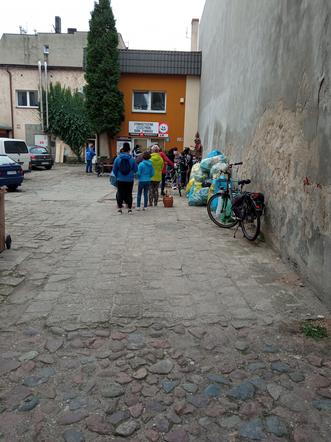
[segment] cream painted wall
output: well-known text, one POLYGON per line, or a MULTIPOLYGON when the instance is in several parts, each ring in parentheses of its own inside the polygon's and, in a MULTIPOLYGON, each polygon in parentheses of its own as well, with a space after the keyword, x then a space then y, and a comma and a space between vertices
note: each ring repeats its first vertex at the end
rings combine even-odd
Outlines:
POLYGON ((184 129, 184 147, 194 146, 194 139, 196 134, 198 130, 198 120, 199 106, 200 84, 200 78, 198 77, 188 76, 186 82, 185 114, 184 129))
POLYGON ((5 125, 11 126, 10 102, 9 81, 9 74, 4 69, 0 69, 0 123, 7 124, 5 125))

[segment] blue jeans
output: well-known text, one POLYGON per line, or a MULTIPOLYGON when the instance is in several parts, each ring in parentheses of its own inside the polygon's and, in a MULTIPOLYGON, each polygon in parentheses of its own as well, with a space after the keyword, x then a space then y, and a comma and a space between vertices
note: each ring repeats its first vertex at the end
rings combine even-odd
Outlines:
POLYGON ((137 203, 137 208, 140 208, 142 193, 143 191, 144 193, 144 207, 145 209, 148 205, 148 194, 150 183, 149 181, 143 181, 138 183, 137 203))
POLYGON ((86 173, 92 173, 92 159, 90 160, 86 160, 86 173))

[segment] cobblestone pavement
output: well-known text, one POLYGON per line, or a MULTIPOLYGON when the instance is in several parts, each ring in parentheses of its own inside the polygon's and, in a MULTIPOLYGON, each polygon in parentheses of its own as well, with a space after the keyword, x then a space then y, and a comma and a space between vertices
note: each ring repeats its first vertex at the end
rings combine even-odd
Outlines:
POLYGON ((69 442, 127 440, 132 442, 237 441, 252 440, 310 442, 329 441, 331 432, 331 355, 329 338, 317 341, 302 334, 299 324, 302 319, 329 314, 313 293, 264 243, 252 244, 230 231, 219 229, 209 221, 205 208, 188 208, 184 198, 176 198, 174 209, 152 208, 146 212, 118 215, 115 206, 114 193, 106 177, 86 176, 81 167, 57 167, 50 171, 35 171, 26 178, 20 192, 6 194, 7 230, 13 237, 13 248, 0 254, 0 441, 69 442))

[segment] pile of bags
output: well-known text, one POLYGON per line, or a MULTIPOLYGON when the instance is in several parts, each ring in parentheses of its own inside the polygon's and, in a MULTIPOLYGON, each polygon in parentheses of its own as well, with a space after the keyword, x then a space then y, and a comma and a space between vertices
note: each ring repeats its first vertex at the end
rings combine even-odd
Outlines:
POLYGON ((226 171, 228 162, 225 156, 219 150, 214 150, 208 154, 206 158, 199 163, 194 164, 191 171, 189 183, 186 188, 186 195, 188 199, 188 204, 191 206, 205 206, 210 196, 226 185, 226 179, 224 172, 226 171))

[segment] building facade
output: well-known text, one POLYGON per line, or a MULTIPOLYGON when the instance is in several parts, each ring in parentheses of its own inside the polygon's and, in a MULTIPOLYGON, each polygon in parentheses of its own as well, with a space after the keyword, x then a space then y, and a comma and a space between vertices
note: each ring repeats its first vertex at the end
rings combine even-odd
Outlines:
MULTIPOLYGON (((176 146, 180 148, 194 144, 194 136, 197 131, 201 61, 201 53, 196 51, 188 52, 164 51, 147 51, 129 50, 125 46, 122 38, 119 34, 119 44, 121 76, 119 86, 124 95, 125 113, 120 133, 113 139, 109 139, 106 134, 101 134, 97 148, 98 155, 109 157, 116 154, 124 141, 129 141, 132 145, 139 144, 144 149, 156 142, 166 149, 176 146)), ((63 86, 82 91, 85 83, 84 72, 84 52, 87 45, 87 32, 78 32, 71 28, 67 34, 58 33, 29 35, 23 34, 4 34, 0 41, 0 131, 8 136, 23 139, 29 144, 35 144, 35 137, 42 134, 39 112, 39 81, 38 62, 47 62, 47 83, 59 83, 63 86)), ((56 161, 63 161, 63 154, 71 150, 59 140, 53 145, 56 161)), ((45 73, 43 69, 42 76, 44 82, 45 73)))

